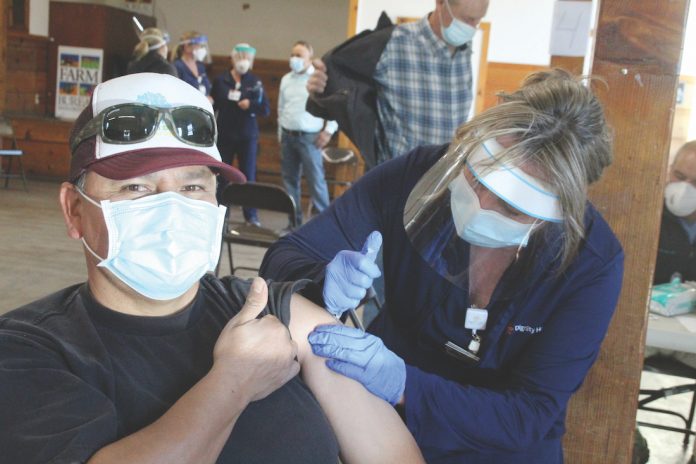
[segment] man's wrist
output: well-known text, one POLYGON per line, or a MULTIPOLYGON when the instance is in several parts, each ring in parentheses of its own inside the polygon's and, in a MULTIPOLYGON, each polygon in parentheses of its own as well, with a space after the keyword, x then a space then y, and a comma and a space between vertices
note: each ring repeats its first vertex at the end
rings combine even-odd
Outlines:
POLYGON ((239 370, 231 366, 224 366, 219 363, 214 363, 212 367, 204 379, 211 387, 213 390, 222 394, 221 400, 226 402, 228 406, 235 405, 237 406, 229 409, 231 416, 235 417, 249 405, 254 394, 243 382, 244 376, 240 374, 239 370))

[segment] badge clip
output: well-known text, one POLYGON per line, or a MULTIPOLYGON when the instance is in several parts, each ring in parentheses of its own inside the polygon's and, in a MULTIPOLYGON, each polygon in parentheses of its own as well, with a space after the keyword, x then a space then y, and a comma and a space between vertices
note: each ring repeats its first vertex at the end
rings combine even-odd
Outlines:
POLYGON ((447 341, 444 346, 446 353, 460 360, 463 360, 469 362, 473 362, 477 363, 481 360, 476 354, 469 351, 461 347, 450 341, 447 341))

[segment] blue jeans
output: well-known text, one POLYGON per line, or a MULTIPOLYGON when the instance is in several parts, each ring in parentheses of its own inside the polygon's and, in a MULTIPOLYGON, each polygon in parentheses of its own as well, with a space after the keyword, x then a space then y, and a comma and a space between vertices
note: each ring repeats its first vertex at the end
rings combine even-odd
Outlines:
POLYGON ((315 208, 320 212, 326 209, 329 205, 329 198, 327 185, 325 180, 323 163, 321 152, 314 144, 317 133, 304 133, 300 135, 293 135, 283 132, 281 139, 281 152, 282 156, 281 165, 283 182, 286 190, 294 200, 296 205, 296 217, 298 225, 302 223, 301 192, 301 177, 303 170, 309 187, 312 200, 315 208))
MULTIPOLYGON (((247 139, 218 140, 218 148, 223 162, 232 165, 236 155, 237 156, 239 169, 244 173, 248 181, 256 181, 256 160, 258 140, 256 137, 247 139)), ((245 220, 258 220, 257 214, 257 210, 253 208, 244 208, 243 211, 245 220)))

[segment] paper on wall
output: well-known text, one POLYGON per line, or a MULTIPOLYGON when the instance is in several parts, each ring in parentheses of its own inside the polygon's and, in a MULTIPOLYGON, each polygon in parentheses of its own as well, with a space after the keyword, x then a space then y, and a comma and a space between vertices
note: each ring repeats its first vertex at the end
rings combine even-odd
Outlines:
POLYGON ((586 53, 590 31, 590 22, 592 11, 592 2, 588 1, 574 1, 560 0, 555 3, 550 46, 550 55, 555 56, 584 57, 586 53))

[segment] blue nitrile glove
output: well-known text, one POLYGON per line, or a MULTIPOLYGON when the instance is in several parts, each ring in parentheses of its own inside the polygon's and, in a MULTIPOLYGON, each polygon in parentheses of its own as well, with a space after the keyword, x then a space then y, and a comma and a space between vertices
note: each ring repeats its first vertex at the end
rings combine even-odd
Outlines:
POLYGON ((380 338, 355 328, 338 325, 323 325, 315 328, 308 336, 308 340, 315 355, 329 358, 326 364, 331 370, 358 381, 370 392, 393 405, 399 402, 405 390, 406 370, 404 361, 386 347, 380 338))
POLYGON ((371 287, 373 280, 381 275, 379 268, 374 262, 382 242, 382 237, 379 231, 373 231, 366 239, 361 251, 341 250, 326 267, 323 295, 324 302, 327 310, 336 316, 340 316, 344 312, 350 309, 355 309, 366 294, 367 289, 371 287))

